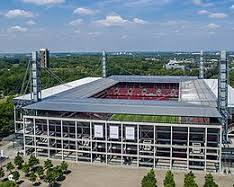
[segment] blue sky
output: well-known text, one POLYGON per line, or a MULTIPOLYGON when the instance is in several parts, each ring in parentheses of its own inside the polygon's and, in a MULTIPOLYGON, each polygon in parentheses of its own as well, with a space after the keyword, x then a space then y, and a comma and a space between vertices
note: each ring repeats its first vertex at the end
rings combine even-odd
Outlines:
POLYGON ((52 52, 79 51, 100 51, 104 50, 111 51, 121 50, 162 51, 187 51, 204 49, 205 50, 217 50, 221 49, 234 50, 234 0, 1 0, 0 5, 0 52, 29 52, 41 48, 48 47, 52 52))

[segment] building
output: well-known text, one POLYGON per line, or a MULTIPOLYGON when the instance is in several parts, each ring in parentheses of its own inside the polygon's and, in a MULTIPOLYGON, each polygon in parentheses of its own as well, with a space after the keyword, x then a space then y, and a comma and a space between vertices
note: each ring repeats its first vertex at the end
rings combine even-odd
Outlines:
POLYGON ((49 50, 45 48, 46 49, 40 49, 39 53, 40 65, 42 68, 49 68, 49 50))
MULTIPOLYGON (((105 78, 95 78, 89 77, 41 91, 41 100, 37 102, 31 102, 31 94, 24 95, 14 99, 15 103, 21 102, 21 107, 16 107, 15 116, 16 132, 22 133, 24 142, 24 153, 56 159, 71 160, 78 162, 85 162, 127 165, 139 167, 147 167, 192 170, 221 171, 222 167, 221 161, 222 143, 222 126, 220 122, 221 115, 217 108, 218 84, 218 79, 200 79, 196 77, 178 76, 112 76, 105 78)), ((234 105, 234 96, 234 88, 228 87, 229 95, 228 106, 231 113, 234 105)))
POLYGON ((177 61, 175 58, 174 60, 170 60, 168 63, 164 65, 164 68, 168 70, 172 69, 176 69, 180 70, 185 71, 186 67, 185 65, 180 65, 183 64, 183 61, 177 61))

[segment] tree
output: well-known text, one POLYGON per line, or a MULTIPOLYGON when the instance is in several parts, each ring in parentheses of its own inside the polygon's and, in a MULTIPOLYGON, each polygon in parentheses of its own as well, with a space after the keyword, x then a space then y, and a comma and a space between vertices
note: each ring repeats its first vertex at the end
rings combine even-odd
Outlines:
POLYGON ((30 168, 28 163, 24 163, 22 166, 21 170, 25 173, 25 176, 27 176, 29 172, 29 170, 30 168))
POLYGON ((7 163, 6 167, 7 171, 11 173, 12 171, 15 167, 12 163, 13 162, 8 162, 10 163, 7 163))
MULTIPOLYGON (((14 113, 13 115, 14 107, 12 100, 12 97, 7 97, 7 99, 5 100, 1 100, 0 105, 0 133, 6 136, 12 133, 14 129, 13 123, 14 125, 12 118, 13 120, 14 113)), ((0 79, 0 87, 1 87, 1 81, 0 79)), ((2 89, 0 88, 0 90, 5 90, 3 89, 2 89)))
POLYGON ((56 182, 57 177, 56 172, 54 168, 49 168, 46 172, 45 178, 45 182, 49 183, 50 186, 54 186, 56 182))
POLYGON ((28 179, 34 184, 37 178, 36 174, 34 172, 30 172, 29 177, 28 179))
POLYGON ((141 183, 142 187, 157 187, 157 181, 155 175, 155 173, 153 169, 152 169, 146 174, 148 175, 144 176, 141 183))
POLYGON ((5 182, 0 182, 0 187, 16 187, 16 183, 12 181, 3 181, 5 182))
POLYGON ((11 178, 13 179, 17 182, 19 180, 20 176, 19 172, 17 171, 13 171, 15 172, 12 172, 13 177, 11 178))
POLYGON ((211 173, 207 173, 209 174, 206 174, 205 179, 205 183, 203 187, 218 187, 218 186, 215 182, 213 177, 211 173))
POLYGON ((62 161, 61 165, 60 163, 60 168, 61 168, 63 173, 65 173, 68 169, 68 163, 64 161, 62 161))
POLYGON ((44 170, 42 166, 37 166, 36 171, 37 174, 39 178, 43 178, 44 174, 44 170))
POLYGON ((62 171, 61 166, 56 166, 55 168, 54 166, 54 171, 56 176, 56 180, 57 179, 63 176, 63 169, 62 171))
POLYGON ((172 172, 171 171, 167 171, 165 178, 163 182, 164 183, 164 187, 175 187, 176 185, 175 186, 174 176, 172 172))
POLYGON ((52 160, 46 159, 48 160, 44 161, 44 168, 47 169, 54 167, 53 166, 52 162, 50 161, 52 160))
POLYGON ((3 178, 5 175, 5 173, 2 167, 0 169, 0 178, 3 178))
POLYGON ((24 161, 22 157, 19 152, 18 152, 14 160, 14 164, 19 168, 17 169, 21 169, 22 167, 22 163, 23 165, 24 161))
POLYGON ((198 186, 195 181, 195 176, 192 172, 191 170, 188 174, 185 174, 184 183, 184 187, 198 187, 198 186))
POLYGON ((38 165, 39 163, 39 158, 38 160, 35 156, 31 155, 28 162, 30 168, 32 168, 38 165))

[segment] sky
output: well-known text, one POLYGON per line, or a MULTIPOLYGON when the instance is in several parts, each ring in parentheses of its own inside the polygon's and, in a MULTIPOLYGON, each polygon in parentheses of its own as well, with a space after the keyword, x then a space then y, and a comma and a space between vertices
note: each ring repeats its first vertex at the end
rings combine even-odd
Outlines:
POLYGON ((181 51, 210 50, 234 50, 234 0, 1 0, 0 5, 0 52, 29 52, 43 48, 48 48, 53 52, 85 52, 100 51, 104 50, 109 51, 181 51))

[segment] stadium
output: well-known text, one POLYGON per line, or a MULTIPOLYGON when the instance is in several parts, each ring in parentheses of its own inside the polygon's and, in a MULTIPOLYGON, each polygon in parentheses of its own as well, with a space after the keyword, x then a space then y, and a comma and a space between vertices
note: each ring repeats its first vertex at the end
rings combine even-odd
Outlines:
MULTIPOLYGON (((234 89, 227 84, 227 71, 221 71, 219 79, 208 79, 186 76, 122 76, 118 75, 105 77, 105 69, 103 77, 89 77, 46 89, 41 91, 37 69, 36 60, 32 60, 32 94, 28 94, 15 98, 15 131, 22 134, 24 151, 25 155, 44 156, 52 159, 71 160, 77 162, 101 163, 113 165, 190 170, 201 170, 218 172, 222 171, 222 147, 226 137, 228 137, 225 124, 227 120, 222 112, 222 105, 224 111, 228 109, 228 123, 230 123, 234 102, 230 95, 234 95, 234 89), (222 82, 227 88, 222 89, 222 82), (20 100, 21 106, 17 107, 20 100)), ((226 63, 226 60, 220 61, 226 63)))

